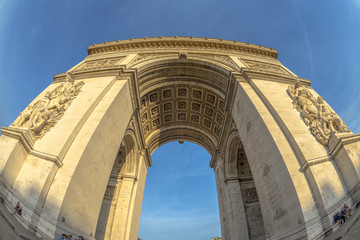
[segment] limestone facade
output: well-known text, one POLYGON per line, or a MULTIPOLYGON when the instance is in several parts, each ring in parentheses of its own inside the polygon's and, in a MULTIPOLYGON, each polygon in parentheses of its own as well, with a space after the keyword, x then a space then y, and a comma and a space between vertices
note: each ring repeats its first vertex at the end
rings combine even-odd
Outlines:
POLYGON ((28 229, 44 239, 54 239, 62 233, 82 235, 87 239, 137 239, 142 201, 147 171, 151 164, 151 154, 160 146, 171 141, 191 141, 205 148, 212 157, 210 165, 214 170, 218 194, 222 239, 228 240, 251 239, 321 239, 335 231, 333 217, 345 202, 351 207, 360 201, 360 135, 352 133, 336 114, 310 86, 309 80, 299 78, 277 60, 277 51, 270 48, 220 39, 173 37, 159 37, 127 40, 93 45, 88 48, 88 57, 65 73, 55 75, 54 80, 20 115, 10 127, 1 127, 0 148, 0 196, 10 210, 19 200, 23 207, 23 214, 16 218, 28 229))

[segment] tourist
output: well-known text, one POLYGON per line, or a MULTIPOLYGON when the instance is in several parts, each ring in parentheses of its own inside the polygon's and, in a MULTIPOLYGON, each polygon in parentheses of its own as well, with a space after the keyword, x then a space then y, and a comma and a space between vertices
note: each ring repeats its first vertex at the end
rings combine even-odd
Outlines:
POLYGON ((58 239, 59 240, 67 240, 67 235, 66 234, 62 234, 58 239))
POLYGON ((345 216, 343 215, 339 212, 338 211, 334 217, 334 221, 337 223, 342 224, 345 222, 345 216))
POLYGON ((80 237, 79 235, 78 240, 84 240, 84 239, 81 235, 80 237))
POLYGON ((345 223, 346 219, 346 211, 344 207, 342 207, 340 212, 341 216, 341 217, 345 223))
POLYGON ((345 202, 344 207, 344 208, 346 212, 346 218, 349 218, 351 215, 351 208, 349 208, 349 207, 345 202))
POLYGON ((72 237, 72 235, 71 234, 67 236, 67 239, 69 240, 73 240, 72 237))
POLYGON ((17 213, 20 215, 21 215, 22 209, 20 205, 19 200, 13 210, 12 215, 16 212, 17 213))

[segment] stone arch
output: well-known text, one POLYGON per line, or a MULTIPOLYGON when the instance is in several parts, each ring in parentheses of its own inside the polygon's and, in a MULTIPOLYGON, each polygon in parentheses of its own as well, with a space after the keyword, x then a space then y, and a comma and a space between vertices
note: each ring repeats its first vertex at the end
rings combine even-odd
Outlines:
POLYGON ((150 59, 137 65, 133 63, 133 67, 137 67, 137 72, 140 100, 140 115, 146 141, 152 153, 158 147, 167 142, 181 139, 193 142, 203 147, 212 155, 218 143, 218 139, 224 119, 225 95, 231 70, 228 66, 219 64, 210 60, 199 60, 179 59, 176 55, 177 59, 165 59, 160 61, 155 59, 150 59), (208 105, 205 98, 212 98, 210 103, 208 105), (180 80, 183 84, 178 84, 180 80))
POLYGON ((359 190, 360 174, 352 169, 359 169, 360 136, 347 131, 332 134, 328 141, 319 142, 293 107, 297 99, 289 97, 300 87, 314 97, 318 96, 310 86, 310 81, 299 78, 278 61, 276 50, 260 46, 218 39, 196 38, 157 38, 133 39, 89 46, 89 56, 66 73, 55 75, 53 83, 36 98, 12 126, 1 129, 0 146, 0 194, 9 208, 15 201, 20 200, 24 210, 20 220, 32 231, 46 239, 64 232, 82 235, 87 239, 94 239, 104 197, 115 160, 122 142, 134 142, 136 165, 128 165, 130 170, 137 169, 118 194, 125 197, 121 208, 126 224, 116 220, 118 239, 136 239, 147 170, 151 165, 151 153, 159 146, 172 140, 188 140, 203 146, 212 156, 210 165, 215 173, 220 209, 222 235, 227 240, 254 238, 249 227, 241 233, 235 227, 247 220, 246 206, 241 208, 238 203, 241 196, 241 176, 236 175, 238 163, 231 155, 240 139, 248 161, 260 203, 266 239, 294 239, 299 238, 318 239, 333 231, 332 215, 345 201, 351 205, 359 200, 359 190), (36 116, 36 124, 30 128, 21 124, 30 116, 36 116), (47 108, 48 90, 59 101, 47 108), (37 103, 49 111, 42 112, 37 103))
POLYGON ((240 139, 237 133, 233 132, 228 138, 226 145, 225 168, 225 172, 224 174, 226 179, 236 178, 236 180, 239 176, 237 157, 239 145, 242 144, 240 139))

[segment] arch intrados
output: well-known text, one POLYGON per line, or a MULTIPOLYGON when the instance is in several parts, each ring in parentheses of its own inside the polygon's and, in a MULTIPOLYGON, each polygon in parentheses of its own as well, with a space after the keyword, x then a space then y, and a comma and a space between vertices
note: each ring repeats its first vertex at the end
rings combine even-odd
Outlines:
POLYGON ((161 78, 154 80, 154 83, 141 91, 140 96, 141 97, 142 97, 147 94, 161 88, 166 87, 181 86, 185 86, 185 85, 201 89, 205 89, 217 94, 218 95, 224 99, 225 99, 225 95, 223 92, 219 91, 219 89, 211 85, 207 84, 205 79, 193 79, 189 80, 182 78, 182 80, 180 81, 175 81, 169 82, 169 79, 164 77, 165 78, 161 78), (187 84, 183 83, 185 82, 189 84, 187 84), (195 82, 196 80, 196 84, 194 84, 195 82))
POLYGON ((221 64, 207 61, 183 59, 170 59, 163 61, 153 61, 149 60, 149 62, 138 68, 138 78, 139 88, 141 93, 149 87, 160 81, 164 82, 178 78, 190 82, 195 80, 199 80, 205 84, 212 87, 214 90, 223 93, 220 95, 225 95, 228 84, 230 74, 232 70, 221 64))
POLYGON ((206 152, 211 156, 209 157, 213 157, 213 153, 211 153, 207 147, 203 144, 201 143, 203 142, 198 141, 194 138, 188 137, 182 137, 181 139, 179 138, 174 137, 173 139, 168 139, 165 141, 160 142, 157 146, 151 149, 150 154, 151 155, 159 148, 164 145, 171 142, 181 141, 185 141, 193 143, 200 146, 201 147, 206 150, 206 152))
POLYGON ((200 130, 193 127, 188 127, 190 126, 185 127, 180 125, 181 126, 174 126, 165 128, 155 132, 145 140, 149 143, 148 144, 151 154, 159 147, 169 142, 182 140, 191 142, 196 144, 202 147, 212 156, 214 152, 215 147, 217 143, 209 134, 206 134, 200 130), (178 129, 183 134, 174 134, 178 129))
POLYGON ((213 70, 213 71, 221 73, 226 77, 232 71, 236 71, 239 70, 232 66, 226 65, 223 63, 209 59, 203 58, 194 58, 178 59, 180 58, 175 56, 166 58, 162 55, 162 57, 146 59, 140 62, 136 62, 132 64, 128 67, 131 69, 137 69, 138 75, 142 75, 145 72, 152 69, 157 68, 160 66, 167 67, 175 64, 190 65, 190 64, 197 67, 202 67, 213 70))

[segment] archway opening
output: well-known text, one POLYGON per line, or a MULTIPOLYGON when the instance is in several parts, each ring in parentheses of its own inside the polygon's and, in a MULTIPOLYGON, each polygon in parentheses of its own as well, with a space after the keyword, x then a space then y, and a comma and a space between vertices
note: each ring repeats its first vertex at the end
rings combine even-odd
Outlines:
POLYGON ((186 142, 171 142, 164 145, 157 149, 152 155, 153 166, 148 171, 141 213, 139 233, 139 238, 153 240, 171 239, 176 240, 191 238, 192 239, 208 239, 221 236, 220 227, 219 212, 214 171, 208 166, 211 158, 208 152, 203 148, 193 143, 184 141, 186 142))

